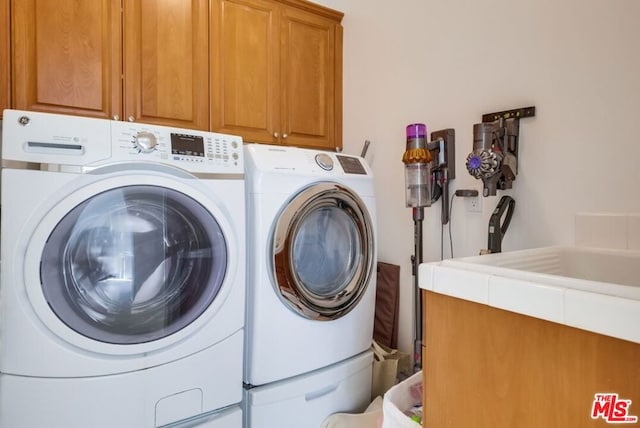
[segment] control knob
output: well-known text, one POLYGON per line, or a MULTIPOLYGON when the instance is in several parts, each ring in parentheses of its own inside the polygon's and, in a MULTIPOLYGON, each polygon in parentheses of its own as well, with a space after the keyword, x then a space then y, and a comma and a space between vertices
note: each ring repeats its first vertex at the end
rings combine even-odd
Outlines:
POLYGON ((327 171, 331 171, 332 170, 334 166, 332 158, 328 155, 324 153, 323 153, 315 155, 315 159, 316 163, 323 169, 327 171))
POLYGON ((151 152, 155 150, 157 145, 157 140, 156 136, 152 133, 147 131, 140 131, 134 136, 133 141, 134 148, 138 150, 138 152, 147 153, 151 152))

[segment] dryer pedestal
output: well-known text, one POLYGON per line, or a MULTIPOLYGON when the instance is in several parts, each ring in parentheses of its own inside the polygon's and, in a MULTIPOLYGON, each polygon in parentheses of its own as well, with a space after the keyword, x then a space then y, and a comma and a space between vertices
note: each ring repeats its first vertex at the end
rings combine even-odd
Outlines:
POLYGON ((367 351, 345 361, 299 376, 253 388, 244 391, 243 410, 245 421, 245 427, 258 428, 319 428, 325 418, 336 412, 362 412, 370 402, 373 357, 371 351, 367 351))

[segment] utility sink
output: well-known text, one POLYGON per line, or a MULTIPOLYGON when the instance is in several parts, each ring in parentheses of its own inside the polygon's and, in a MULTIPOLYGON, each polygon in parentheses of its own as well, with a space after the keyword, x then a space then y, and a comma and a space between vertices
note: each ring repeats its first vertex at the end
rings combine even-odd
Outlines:
POLYGON ((570 246, 568 247, 550 247, 493 254, 456 259, 456 262, 475 264, 480 265, 479 269, 507 273, 506 269, 516 270, 523 273, 512 273, 516 276, 530 278, 536 277, 550 284, 562 285, 573 288, 594 291, 602 293, 640 299, 640 252, 570 246))
POLYGON ((630 341, 640 343, 640 252, 573 246, 556 246, 453 259, 435 263, 425 263, 420 266, 419 279, 421 288, 456 297, 630 341))

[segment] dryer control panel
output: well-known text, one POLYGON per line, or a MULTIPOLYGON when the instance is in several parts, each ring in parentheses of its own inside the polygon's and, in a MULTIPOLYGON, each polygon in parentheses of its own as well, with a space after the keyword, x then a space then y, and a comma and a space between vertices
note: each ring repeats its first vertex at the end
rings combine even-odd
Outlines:
POLYGON ((249 169, 255 169, 266 172, 285 172, 290 175, 314 175, 328 179, 346 177, 367 179, 374 174, 363 158, 357 156, 340 154, 312 149, 251 143, 245 145, 246 152, 252 155, 247 157, 250 161, 249 169))
POLYGON ((355 157, 340 155, 336 155, 336 156, 346 174, 362 174, 366 175, 367 173, 360 159, 355 157))

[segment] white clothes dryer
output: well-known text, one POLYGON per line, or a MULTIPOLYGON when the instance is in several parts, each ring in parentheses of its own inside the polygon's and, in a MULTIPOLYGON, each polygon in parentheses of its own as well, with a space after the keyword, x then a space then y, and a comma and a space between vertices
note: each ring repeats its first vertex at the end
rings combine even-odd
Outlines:
POLYGON ((0 427, 159 427, 239 403, 242 398, 242 362, 244 335, 245 279, 245 249, 244 160, 241 137, 150 125, 5 109, 3 123, 0 318, 0 427))
POLYGON ((376 245, 374 177, 364 158, 301 148, 247 144, 245 148, 247 191, 247 291, 246 346, 244 380, 248 389, 323 368, 362 353, 370 348, 374 324, 376 245))

